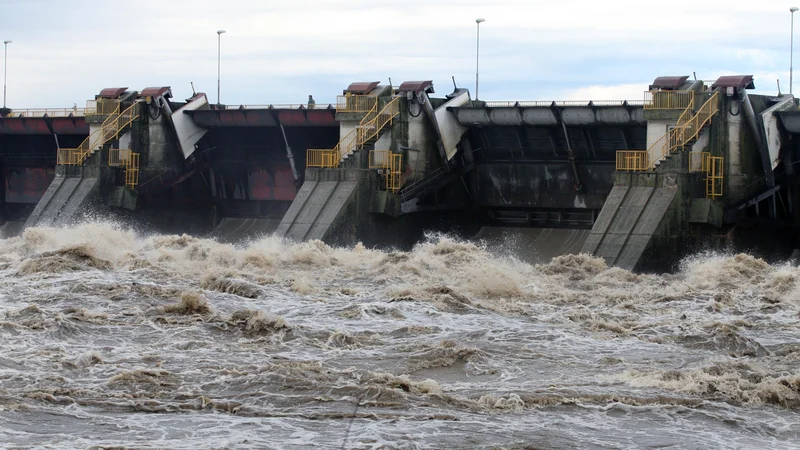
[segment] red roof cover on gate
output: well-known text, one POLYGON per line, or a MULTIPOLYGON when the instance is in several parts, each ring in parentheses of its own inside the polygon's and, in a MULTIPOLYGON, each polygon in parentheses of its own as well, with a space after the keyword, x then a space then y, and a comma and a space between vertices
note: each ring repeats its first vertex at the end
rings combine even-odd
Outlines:
POLYGON ((102 90, 98 96, 99 98, 114 99, 119 98, 119 96, 123 94, 128 88, 123 86, 122 88, 106 88, 102 90))
POLYGON ((171 94, 171 87, 168 86, 164 87, 148 87, 142 90, 139 97, 158 97, 165 94, 165 93, 170 92, 171 94))
POLYGON ((426 80, 424 81, 407 81, 402 83, 398 88, 398 92, 410 92, 419 93, 424 92, 433 93, 433 86, 431 80, 426 80))
POLYGON ((350 84, 347 89, 343 90, 343 94, 352 93, 352 94, 363 95, 367 94, 377 87, 380 83, 378 80, 373 82, 355 82, 350 84))
POLYGON ((658 89, 675 90, 683 84, 684 84, 689 77, 687 76, 664 76, 662 77, 657 77, 651 85, 650 88, 651 90, 658 89))
POLYGON ((717 79, 712 85, 712 89, 719 87, 725 88, 729 87, 733 87, 739 89, 754 89, 753 75, 734 75, 732 76, 722 76, 717 79))

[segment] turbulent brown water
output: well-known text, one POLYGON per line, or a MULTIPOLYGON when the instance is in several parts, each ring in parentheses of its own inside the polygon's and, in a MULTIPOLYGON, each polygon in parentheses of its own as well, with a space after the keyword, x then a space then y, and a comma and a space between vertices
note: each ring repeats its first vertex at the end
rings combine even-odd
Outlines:
POLYGON ((0 241, 0 434, 3 448, 550 448, 798 448, 800 436, 800 270, 789 265, 773 266, 747 255, 706 255, 687 260, 677 274, 636 275, 587 256, 564 256, 534 267, 477 244, 433 235, 410 252, 384 252, 362 248, 331 248, 320 242, 292 244, 271 237, 238 247, 186 236, 142 236, 102 222, 65 229, 33 228, 18 237, 0 241))

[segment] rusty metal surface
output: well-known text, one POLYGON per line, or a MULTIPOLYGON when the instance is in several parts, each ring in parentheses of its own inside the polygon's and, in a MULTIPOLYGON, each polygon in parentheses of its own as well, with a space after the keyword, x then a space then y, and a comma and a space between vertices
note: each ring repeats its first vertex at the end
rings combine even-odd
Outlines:
POLYGON ((4 171, 5 193, 5 201, 9 203, 15 203, 36 204, 43 196, 55 176, 55 168, 39 168, 35 167, 17 168, 6 167, 4 171))
POLYGON ((434 93, 432 80, 425 80, 423 81, 407 81, 402 83, 399 87, 397 92, 412 92, 418 94, 422 92, 434 93))
POLYGON ((654 81, 650 86, 650 90, 662 89, 675 90, 677 89, 688 80, 689 76, 664 76, 660 77, 657 77, 654 81))
POLYGON ((379 85, 380 81, 374 81, 372 82, 356 82, 349 84, 348 88, 343 91, 343 94, 351 93, 354 94, 363 95, 367 94, 373 90, 379 85))
POLYGON ((277 127, 280 123, 286 126, 331 127, 339 127, 339 122, 335 120, 335 109, 286 109, 271 108, 267 109, 246 109, 204 110, 186 111, 186 114, 190 115, 198 126, 205 128, 236 127, 277 127))
POLYGON ((139 96, 142 97, 157 97, 169 92, 171 95, 171 87, 166 86, 164 87, 148 87, 142 90, 139 96))
POLYGON ((100 98, 112 99, 116 99, 126 91, 129 87, 122 87, 120 88, 108 88, 102 89, 98 96, 100 98))
POLYGON ((754 89, 755 87, 752 75, 733 75, 729 76, 721 76, 712 84, 711 88, 715 89, 719 87, 724 88, 731 87, 739 89, 754 89))
POLYGON ((8 117, 4 118, 0 118, 0 135, 22 134, 26 135, 41 134, 48 135, 52 134, 48 125, 49 122, 53 132, 62 135, 88 135, 89 131, 89 127, 84 117, 8 117))

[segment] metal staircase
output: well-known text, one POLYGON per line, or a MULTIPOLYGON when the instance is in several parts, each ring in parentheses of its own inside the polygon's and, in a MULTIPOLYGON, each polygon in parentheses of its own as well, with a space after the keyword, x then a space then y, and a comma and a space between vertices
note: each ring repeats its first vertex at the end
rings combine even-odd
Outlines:
MULTIPOLYGON (((616 163, 616 170, 639 172, 655 171, 658 166, 673 155, 683 151, 696 142, 702 132, 711 122, 712 118, 720 112, 720 94, 717 90, 695 113, 690 103, 679 117, 676 126, 650 146, 649 150, 622 150, 617 152, 616 163)), ((690 171, 695 172, 699 171, 706 173, 706 195, 710 198, 722 196, 724 158, 713 156, 709 153, 699 153, 701 162, 690 161, 690 171), (696 170, 695 166, 700 166, 700 170, 696 170)))
POLYGON ((136 102, 120 113, 119 103, 116 107, 103 122, 100 128, 91 133, 77 148, 64 148, 58 149, 57 160, 57 165, 83 165, 87 158, 94 154, 97 150, 101 149, 105 144, 114 139, 118 139, 120 135, 138 116, 136 113, 136 102))
MULTIPOLYGON (((136 112, 137 102, 120 112, 119 102, 115 108, 109 114, 100 127, 92 133, 76 148, 58 149, 57 160, 57 165, 73 165, 78 166, 83 165, 88 158, 110 141, 117 139, 132 123, 139 116, 136 112)), ((129 149, 109 149, 109 166, 125 168, 125 187, 133 188, 138 184, 139 172, 139 153, 134 153, 129 149)))
POLYGON ((333 149, 308 149, 306 167, 335 168, 354 151, 361 150, 375 142, 386 127, 391 125, 392 121, 399 113, 399 97, 393 97, 382 109, 378 110, 378 101, 367 113, 357 127, 345 135, 333 149))

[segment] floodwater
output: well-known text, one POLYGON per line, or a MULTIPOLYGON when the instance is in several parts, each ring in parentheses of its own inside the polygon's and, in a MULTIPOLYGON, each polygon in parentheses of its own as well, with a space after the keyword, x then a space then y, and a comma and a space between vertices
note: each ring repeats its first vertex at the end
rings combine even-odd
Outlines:
POLYGON ((0 444, 3 448, 355 448, 359 449, 526 448, 679 448, 770 449, 800 448, 800 268, 768 264, 745 254, 696 256, 671 275, 636 275, 587 256, 563 256, 541 265, 527 265, 493 247, 432 235, 410 252, 386 252, 362 248, 331 248, 318 241, 293 245, 271 237, 236 246, 185 236, 142 236, 105 222, 61 229, 35 228, 0 242, 0 444))

